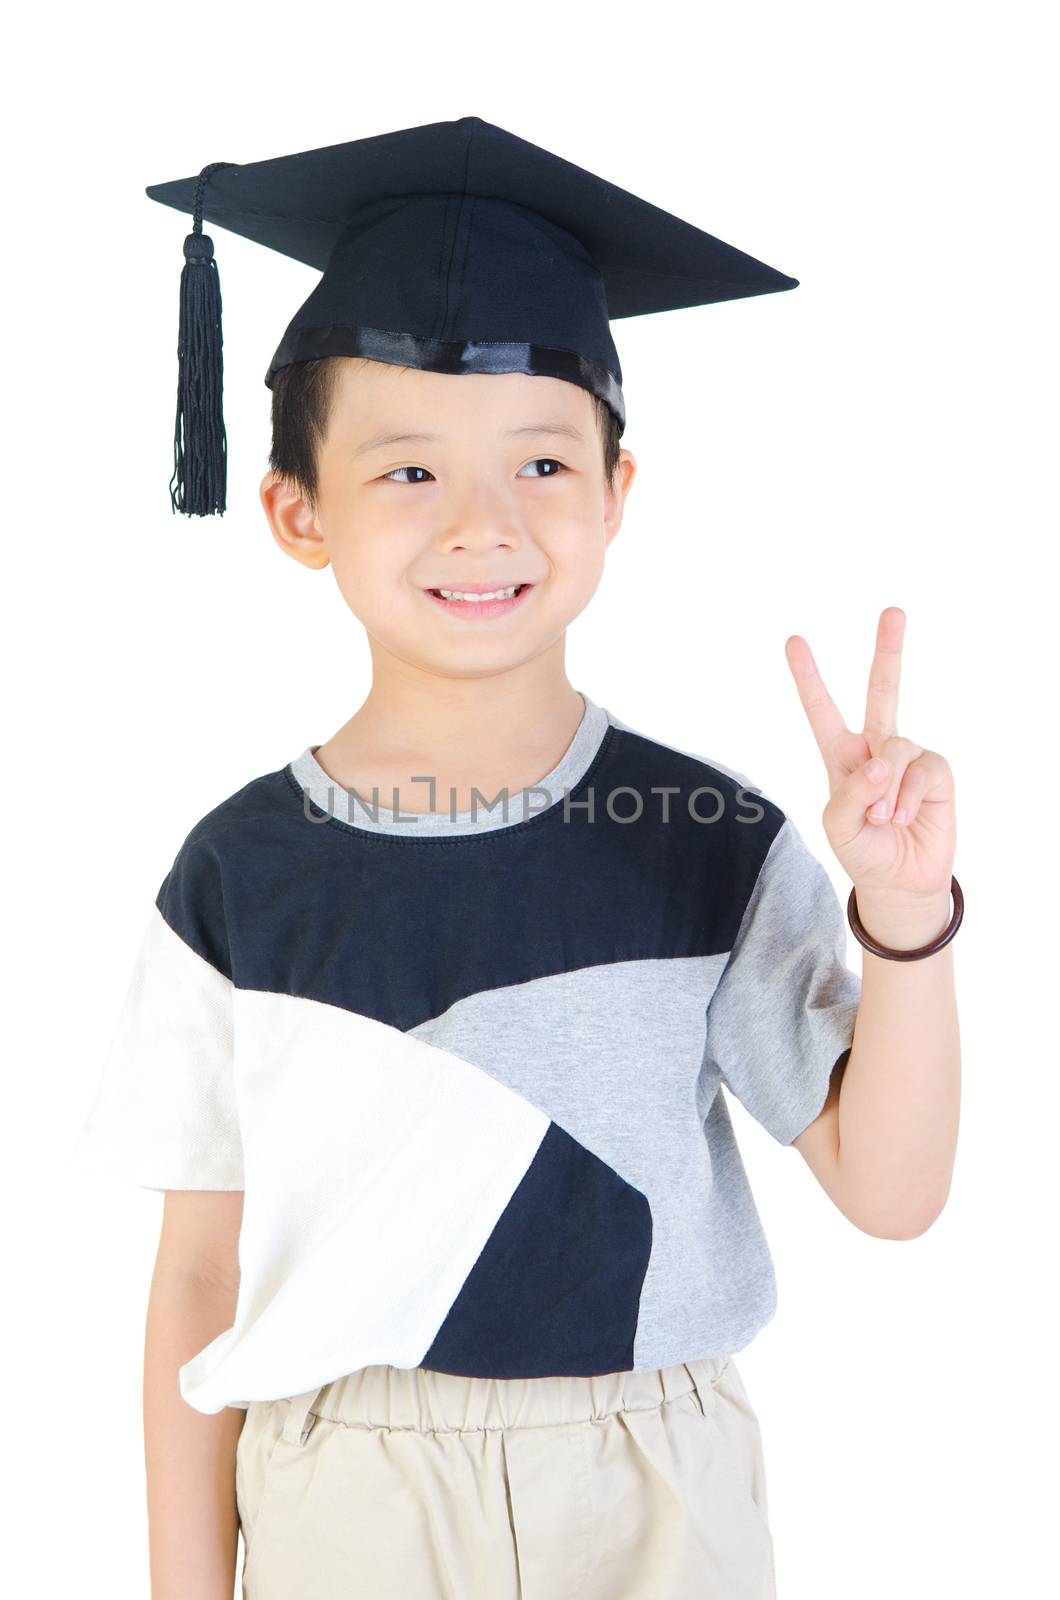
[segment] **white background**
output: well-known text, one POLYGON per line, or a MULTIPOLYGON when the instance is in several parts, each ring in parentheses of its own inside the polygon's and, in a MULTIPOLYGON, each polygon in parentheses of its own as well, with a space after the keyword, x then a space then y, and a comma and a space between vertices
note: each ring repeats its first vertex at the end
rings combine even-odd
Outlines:
POLYGON ((144 185, 194 174, 210 160, 250 161, 473 113, 583 165, 802 280, 797 291, 615 323, 638 477, 600 591, 568 635, 568 676, 626 723, 745 771, 791 813, 845 901, 849 885, 822 833, 826 775, 783 653, 788 634, 804 634, 847 721, 859 728, 877 618, 889 603, 908 613, 898 731, 944 754, 956 774, 964 922, 955 944, 964 1052, 961 1142, 949 1205, 927 1235, 902 1243, 862 1235, 831 1204, 795 1150, 783 1150, 731 1099, 735 1126, 778 1269, 779 1313, 737 1359, 762 1426, 781 1600, 1042 1594, 1054 1575, 1056 1194, 1049 1176, 1057 1117, 1054 932, 1060 912, 1055 850, 1056 424, 1055 56, 1041 28, 1047 9, 1024 4, 704 4, 693 6, 313 6, 38 7, 6 38, 4 271, 7 1031, 5 1454, 18 1500, 4 1561, 21 1594, 147 1594, 140 1401, 144 1309, 162 1203, 159 1194, 71 1177, 67 1153, 88 1107, 157 888, 190 824, 240 785, 332 735, 369 688, 367 644, 332 582, 280 557, 256 498, 268 446, 267 361, 317 274, 213 226, 224 300, 230 510, 222 520, 174 517, 169 508, 179 271, 188 218, 146 200, 144 185))

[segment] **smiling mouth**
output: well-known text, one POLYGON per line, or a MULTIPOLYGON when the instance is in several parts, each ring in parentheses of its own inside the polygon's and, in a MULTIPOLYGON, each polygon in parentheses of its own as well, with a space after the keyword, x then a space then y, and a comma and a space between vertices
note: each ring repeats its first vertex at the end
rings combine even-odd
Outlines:
POLYGON ((440 588, 429 589, 427 592, 445 599, 466 601, 470 603, 483 603, 487 601, 513 598, 524 589, 530 586, 526 582, 512 585, 498 586, 490 590, 464 589, 457 587, 452 589, 440 588))
POLYGON ((525 582, 480 591, 442 588, 429 588, 424 591, 437 605, 455 615, 478 618, 485 618, 507 614, 523 603, 527 594, 535 585, 525 582))

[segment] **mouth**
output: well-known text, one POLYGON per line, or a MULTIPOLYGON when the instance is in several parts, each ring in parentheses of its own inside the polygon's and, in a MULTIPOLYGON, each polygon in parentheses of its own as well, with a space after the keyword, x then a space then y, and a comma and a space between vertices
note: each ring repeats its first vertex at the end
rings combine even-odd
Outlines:
POLYGON ((455 615, 474 620, 481 620, 510 614, 524 603, 534 584, 524 582, 488 588, 480 584, 466 588, 429 588, 424 591, 437 606, 455 615))

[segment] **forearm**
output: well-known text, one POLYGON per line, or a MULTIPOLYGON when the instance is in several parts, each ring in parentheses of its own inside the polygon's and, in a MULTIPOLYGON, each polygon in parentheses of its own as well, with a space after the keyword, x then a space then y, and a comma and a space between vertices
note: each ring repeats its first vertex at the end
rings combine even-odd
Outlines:
MULTIPOLYGON (((837 1170, 845 1211, 865 1230, 889 1238, 910 1238, 926 1230, 940 1212, 948 1195, 956 1151, 960 1102, 960 1038, 954 983, 954 940, 933 955, 909 962, 889 960, 862 950, 862 988, 853 1047, 843 1075, 839 1097, 837 1170)), ((875 902, 859 893, 859 915, 868 934, 889 948, 910 949, 931 941, 947 926, 951 910, 948 898, 911 911, 894 902, 875 902)))
POLYGON ((233 1323, 236 1286, 213 1283, 194 1273, 156 1266, 149 1299, 145 1344, 143 1405, 152 1600, 233 1600, 238 1527, 235 1493, 235 1450, 246 1412, 228 1406, 215 1416, 199 1413, 180 1397, 177 1369, 233 1323))

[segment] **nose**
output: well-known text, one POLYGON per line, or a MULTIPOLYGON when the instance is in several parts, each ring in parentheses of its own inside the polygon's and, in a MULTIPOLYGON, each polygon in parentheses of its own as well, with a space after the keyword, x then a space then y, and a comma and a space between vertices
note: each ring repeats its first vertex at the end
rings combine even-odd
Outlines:
POLYGON ((503 497, 490 493, 488 489, 480 487, 477 491, 469 495, 453 514, 448 525, 438 536, 438 548, 444 551, 461 550, 486 554, 495 550, 516 550, 523 544, 523 537, 513 519, 512 508, 504 502, 503 497))

